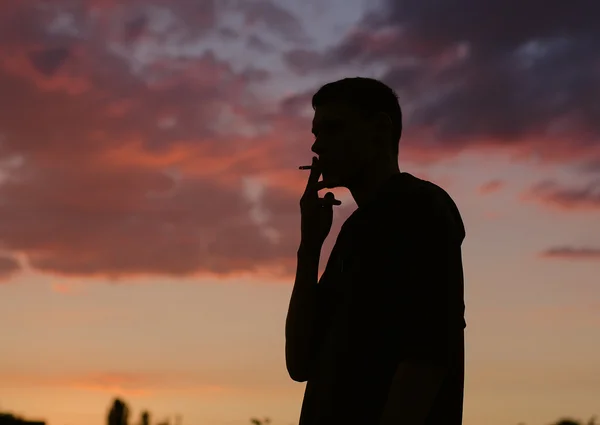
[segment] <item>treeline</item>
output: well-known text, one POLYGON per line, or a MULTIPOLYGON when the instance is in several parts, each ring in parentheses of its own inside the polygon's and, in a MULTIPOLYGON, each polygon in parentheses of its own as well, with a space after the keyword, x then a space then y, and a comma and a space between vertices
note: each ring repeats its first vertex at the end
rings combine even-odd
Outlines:
MULTIPOLYGON (((129 410, 127 404, 123 401, 119 399, 115 399, 109 412, 108 421, 108 425, 129 425, 128 420, 128 414, 129 410)), ((586 422, 575 419, 566 416, 550 424, 535 424, 538 425, 600 425, 596 423, 596 416, 594 416, 586 422)), ((147 411, 142 411, 139 422, 130 425, 171 425, 168 419, 156 424, 151 424, 150 419, 150 413, 147 411)), ((252 425, 271 425, 271 419, 267 417, 263 419, 253 418, 249 419, 252 425)), ((181 425, 181 417, 175 425, 181 425)), ((524 423, 520 423, 517 425, 529 425, 524 423)), ((193 424, 196 425, 205 425, 203 424, 193 424)))
POLYGON ((0 425, 45 425, 45 421, 38 421, 26 420, 18 416, 16 416, 10 413, 4 413, 0 412, 0 425))
MULTIPOLYGON (((130 425, 129 416, 130 416, 130 410, 128 404, 120 398, 116 398, 112 403, 108 412, 107 419, 107 425, 130 425)), ((131 425, 151 425, 151 413, 147 410, 142 410, 138 421, 131 425)), ((171 425, 170 417, 158 422, 153 425, 171 425)), ((174 425, 181 425, 181 416, 175 416, 174 425)))
MULTIPOLYGON (((153 424, 151 420, 151 413, 147 410, 142 410, 138 420, 130 424, 130 410, 128 404, 120 398, 115 398, 111 404, 107 416, 107 425, 182 425, 182 419, 180 415, 175 416, 173 424, 171 424, 171 419, 167 418, 153 424)), ((19 416, 9 413, 4 413, 0 412, 0 425, 46 425, 46 421, 36 420, 26 420, 19 416)), ((549 425, 600 425, 596 423, 596 415, 591 418, 586 422, 566 416, 549 425)), ((253 425, 270 425, 271 419, 267 418, 261 419, 255 418, 251 418, 249 422, 253 425)), ((517 425, 529 425, 524 423, 520 423, 517 425)), ((538 425, 548 425, 546 424, 535 424, 538 425)), ((204 424, 194 424, 198 425, 204 424)))

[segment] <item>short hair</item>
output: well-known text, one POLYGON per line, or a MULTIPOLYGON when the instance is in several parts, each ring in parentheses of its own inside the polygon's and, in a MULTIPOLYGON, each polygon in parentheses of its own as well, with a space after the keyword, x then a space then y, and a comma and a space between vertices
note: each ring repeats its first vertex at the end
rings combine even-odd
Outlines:
POLYGON ((312 97, 312 106, 315 111, 317 107, 327 104, 338 103, 348 105, 355 108, 366 117, 374 116, 377 113, 382 112, 388 115, 392 124, 392 140, 390 140, 393 152, 398 156, 399 143, 402 133, 402 113, 396 92, 390 87, 378 80, 370 78, 360 77, 351 77, 328 83, 321 87, 312 97))

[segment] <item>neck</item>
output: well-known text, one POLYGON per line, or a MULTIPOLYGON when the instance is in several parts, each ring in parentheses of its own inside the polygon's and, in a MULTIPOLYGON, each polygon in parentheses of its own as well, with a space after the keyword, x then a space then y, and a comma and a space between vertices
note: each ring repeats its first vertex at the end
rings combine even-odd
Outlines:
POLYGON ((359 208, 369 203, 377 193, 384 183, 386 183, 392 176, 400 173, 397 160, 393 160, 384 166, 380 163, 375 163, 372 165, 366 167, 364 173, 352 184, 348 186, 349 191, 350 191, 356 203, 359 208))

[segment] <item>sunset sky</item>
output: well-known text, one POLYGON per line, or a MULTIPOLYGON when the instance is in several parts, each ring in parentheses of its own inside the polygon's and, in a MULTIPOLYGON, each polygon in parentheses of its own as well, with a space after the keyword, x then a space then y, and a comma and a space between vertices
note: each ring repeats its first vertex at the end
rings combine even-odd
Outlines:
MULTIPOLYGON (((244 425, 254 416, 272 418, 272 425, 297 425, 305 385, 288 378, 284 356, 284 324, 293 283, 300 226, 299 200, 309 174, 296 168, 311 161, 311 96, 322 84, 345 77, 378 77, 397 91, 406 118, 399 158, 400 169, 442 185, 457 202, 467 229, 464 250, 466 321, 465 425, 545 425, 566 414, 583 420, 600 413, 600 30, 600 3, 592 0, 379 0, 130 0, 3 0, 0 9, 0 409, 56 425, 103 425, 112 397, 121 396, 131 405, 133 423, 146 408, 159 420, 181 414, 185 425, 244 425)), ((346 189, 333 190, 341 201, 321 260, 322 271, 343 221, 357 208, 346 189)))

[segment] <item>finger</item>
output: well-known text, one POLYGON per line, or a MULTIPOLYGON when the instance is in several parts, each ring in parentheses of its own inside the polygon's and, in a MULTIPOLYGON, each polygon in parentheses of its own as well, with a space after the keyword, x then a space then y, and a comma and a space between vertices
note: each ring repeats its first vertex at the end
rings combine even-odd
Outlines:
POLYGON ((315 185, 315 187, 317 192, 321 190, 326 188, 331 189, 340 186, 340 182, 337 178, 333 177, 331 178, 324 179, 320 181, 318 181, 315 185))
POLYGON ((322 198, 319 198, 319 204, 324 207, 328 206, 332 206, 334 205, 338 206, 342 204, 340 200, 335 199, 331 201, 326 200, 322 198))
POLYGON ((329 182, 325 180, 320 180, 322 181, 318 181, 312 186, 317 192, 323 190, 321 189, 329 188, 329 182))
POLYGON ((341 201, 337 200, 332 192, 327 192, 324 197, 325 198, 319 198, 321 204, 324 205, 341 205, 341 201))
POLYGON ((324 197, 324 200, 334 205, 341 205, 341 201, 337 200, 332 192, 327 192, 324 197))
POLYGON ((317 185, 319 177, 320 177, 321 171, 318 166, 318 161, 316 157, 313 157, 312 161, 311 170, 305 190, 304 197, 317 198, 318 196, 318 190, 317 185))
POLYGON ((321 171, 318 166, 318 159, 315 157, 313 157, 312 160, 311 170, 308 181, 308 186, 313 187, 315 187, 316 183, 317 183, 321 173, 321 171))

